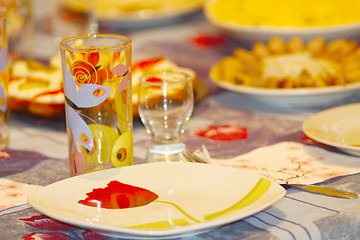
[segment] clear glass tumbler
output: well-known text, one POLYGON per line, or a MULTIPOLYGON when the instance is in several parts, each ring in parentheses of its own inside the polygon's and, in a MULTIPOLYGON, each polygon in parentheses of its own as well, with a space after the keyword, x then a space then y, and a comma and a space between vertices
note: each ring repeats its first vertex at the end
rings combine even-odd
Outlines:
POLYGON ((6 16, 4 8, 0 8, 0 150, 7 148, 9 143, 9 133, 10 129, 9 124, 10 111, 7 103, 8 97, 9 70, 8 67, 8 47, 6 31, 6 16))
POLYGON ((186 125, 189 120, 192 113, 194 102, 194 98, 191 78, 187 73, 168 71, 159 71, 161 72, 151 73, 142 76, 140 80, 138 97, 139 97, 138 105, 140 117, 148 133, 152 139, 151 145, 147 153, 146 162, 165 161, 182 161, 180 155, 186 149, 182 139, 183 133, 186 125))
POLYGON ((60 45, 61 52, 65 99, 66 120, 69 145, 69 156, 72 176, 109 168, 129 165, 133 164, 133 119, 131 95, 131 40, 125 36, 102 34, 73 37, 63 40, 60 45))

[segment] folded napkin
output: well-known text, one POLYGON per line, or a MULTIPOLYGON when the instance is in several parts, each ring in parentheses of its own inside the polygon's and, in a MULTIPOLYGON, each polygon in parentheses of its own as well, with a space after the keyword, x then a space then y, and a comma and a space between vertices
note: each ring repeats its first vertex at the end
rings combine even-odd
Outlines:
POLYGON ((205 146, 193 152, 196 156, 209 163, 238 168, 247 169, 281 184, 288 183, 292 183, 311 184, 320 182, 333 177, 347 175, 360 172, 360 158, 343 154, 331 152, 318 147, 303 144, 295 142, 282 142, 269 146, 261 147, 245 154, 228 159, 216 159, 211 157, 209 152, 205 146))
POLYGON ((33 185, 27 184, 13 181, 8 179, 2 178, 0 178, 0 211, 5 209, 27 203, 27 198, 28 194, 32 192, 41 188, 43 186, 33 185))

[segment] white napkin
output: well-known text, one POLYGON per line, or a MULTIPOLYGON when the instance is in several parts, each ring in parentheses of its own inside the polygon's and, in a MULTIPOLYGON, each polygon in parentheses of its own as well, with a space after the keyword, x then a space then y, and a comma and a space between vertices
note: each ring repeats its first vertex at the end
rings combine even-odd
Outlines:
POLYGON ((198 157, 209 163, 238 168, 247 169, 281 184, 286 183, 297 183, 308 184, 317 183, 333 177, 352 174, 360 171, 360 158, 343 154, 335 153, 328 151, 318 147, 306 145, 295 142, 282 142, 269 146, 261 147, 245 154, 228 159, 216 159, 211 157, 205 146, 201 149, 195 151, 194 154, 198 157))
POLYGON ((20 205, 20 204, 24 204, 27 202, 27 198, 28 194, 32 192, 41 188, 42 188, 42 186, 36 185, 32 185, 13 181, 8 179, 2 178, 0 178, 0 210, 4 210, 4 209, 20 205))

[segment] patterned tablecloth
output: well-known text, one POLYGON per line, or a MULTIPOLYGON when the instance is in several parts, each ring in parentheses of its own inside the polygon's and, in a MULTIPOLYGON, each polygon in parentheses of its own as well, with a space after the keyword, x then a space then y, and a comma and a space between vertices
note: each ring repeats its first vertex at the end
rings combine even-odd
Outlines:
MULTIPOLYGON (((335 156, 345 156, 345 154, 330 147, 318 144, 305 137, 301 129, 302 122, 309 116, 330 106, 302 109, 271 106, 232 92, 222 91, 208 80, 208 69, 223 56, 231 54, 234 48, 241 45, 224 36, 205 21, 201 15, 182 23, 165 27, 149 29, 129 34, 125 31, 117 30, 119 34, 127 34, 133 39, 133 55, 135 60, 155 56, 165 56, 175 61, 180 65, 193 68, 197 72, 199 79, 207 84, 210 90, 209 96, 196 104, 193 115, 186 129, 184 140, 189 149, 200 149, 204 144, 213 158, 233 158, 264 146, 271 146, 278 143, 287 142, 326 150, 327 154, 338 154, 335 156), (212 139, 214 134, 204 136, 204 130, 210 130, 216 133, 224 134, 221 129, 241 129, 243 134, 226 136, 233 141, 219 141, 212 139)), ((12 118, 11 141, 10 148, 0 153, 0 239, 114 239, 56 221, 35 211, 26 204, 26 195, 30 192, 54 182, 70 177, 68 162, 65 121, 54 121, 13 114, 12 118)), ((360 199, 343 199, 314 194, 290 188, 283 200, 272 207, 246 219, 206 232, 180 238, 193 240, 202 239, 340 239, 356 239, 360 234, 360 199)), ((150 142, 139 119, 134 119, 134 163, 141 163, 150 142)), ((350 175, 334 177, 322 184, 360 194, 360 175, 355 172, 350 175)), ((356 96, 337 105, 342 105, 358 101, 360 97, 356 96)), ((358 163, 353 163, 352 168, 360 168, 360 158, 358 163)))

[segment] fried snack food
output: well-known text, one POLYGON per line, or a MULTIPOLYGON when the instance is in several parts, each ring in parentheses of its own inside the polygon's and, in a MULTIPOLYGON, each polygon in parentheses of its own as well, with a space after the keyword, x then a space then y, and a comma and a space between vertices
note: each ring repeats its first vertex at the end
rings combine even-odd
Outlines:
POLYGON ((295 37, 286 42, 282 38, 274 37, 266 44, 259 42, 255 43, 252 49, 248 50, 240 48, 234 50, 233 55, 225 57, 215 64, 210 70, 210 76, 213 81, 221 81, 243 86, 265 88, 320 88, 334 86, 344 85, 360 81, 360 49, 356 41, 341 39, 334 40, 328 43, 321 37, 312 39, 306 45, 300 38, 295 37))
POLYGON ((64 106, 64 95, 61 69, 57 63, 49 66, 44 65, 36 61, 30 60, 28 61, 20 60, 13 63, 10 70, 9 97, 9 106, 12 111, 27 112, 33 115, 42 117, 53 118, 63 118, 65 109, 64 106))
POLYGON ((182 72, 187 73, 191 76, 192 86, 194 90, 196 86, 196 73, 192 69, 181 67, 174 62, 170 60, 163 57, 153 57, 155 58, 150 58, 135 62, 132 67, 132 96, 133 108, 134 116, 138 116, 138 90, 140 79, 144 74, 164 70, 169 70, 182 72))

